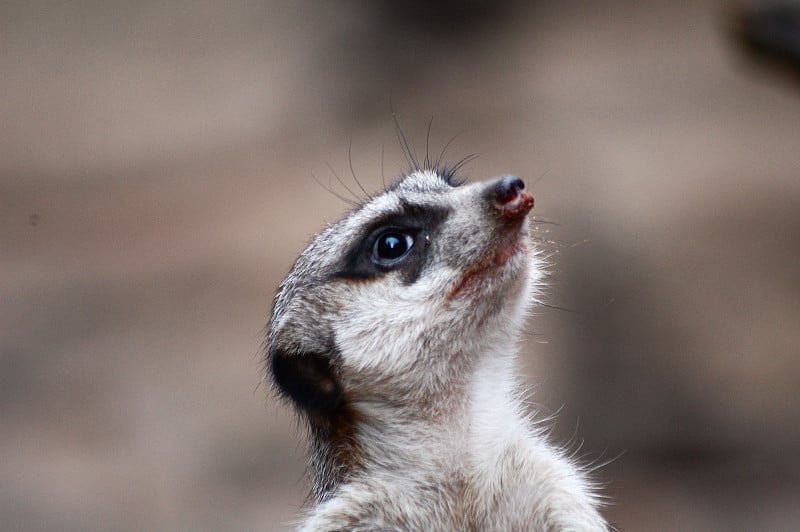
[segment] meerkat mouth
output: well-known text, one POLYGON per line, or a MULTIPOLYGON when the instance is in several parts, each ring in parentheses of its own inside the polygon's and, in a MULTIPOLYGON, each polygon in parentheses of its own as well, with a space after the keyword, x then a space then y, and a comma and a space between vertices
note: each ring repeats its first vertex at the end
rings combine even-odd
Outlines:
POLYGON ((522 226, 522 220, 516 230, 502 234, 497 240, 492 242, 482 257, 467 267, 459 280, 448 293, 447 299, 453 299, 466 292, 478 292, 481 282, 485 279, 496 276, 499 269, 504 268, 516 255, 527 254, 529 250, 527 243, 527 231, 522 226))
POLYGON ((534 199, 532 195, 523 189, 519 189, 504 193, 502 200, 496 200, 495 205, 500 217, 512 222, 517 221, 521 222, 534 207, 534 199))
POLYGON ((506 177, 495 182, 489 189, 494 206, 499 232, 498 238, 491 241, 480 258, 467 267, 460 279, 448 293, 448 299, 454 298, 466 291, 475 291, 483 279, 497 274, 497 270, 504 267, 515 255, 528 253, 527 238, 528 234, 526 220, 527 216, 534 206, 534 197, 524 189, 524 181, 515 177, 506 177))

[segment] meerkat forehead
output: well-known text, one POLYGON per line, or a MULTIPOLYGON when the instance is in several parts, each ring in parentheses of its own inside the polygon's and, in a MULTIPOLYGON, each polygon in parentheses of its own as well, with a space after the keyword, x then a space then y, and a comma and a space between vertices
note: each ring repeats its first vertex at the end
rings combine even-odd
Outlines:
POLYGON ((419 209, 443 210, 455 207, 455 202, 446 194, 458 187, 451 180, 431 170, 422 170, 410 174, 397 182, 379 195, 371 198, 366 203, 339 222, 353 231, 358 231, 362 226, 380 218, 393 215, 400 216, 415 208, 419 209))

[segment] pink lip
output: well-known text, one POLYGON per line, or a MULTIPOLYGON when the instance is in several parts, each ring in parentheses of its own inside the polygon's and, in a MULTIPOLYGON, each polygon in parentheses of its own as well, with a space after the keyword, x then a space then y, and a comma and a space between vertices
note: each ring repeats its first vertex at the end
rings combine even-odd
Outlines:
POLYGON ((534 207, 534 199, 532 195, 523 189, 517 193, 512 199, 505 201, 509 198, 504 198, 503 202, 496 202, 495 207, 503 218, 512 220, 524 218, 534 207))

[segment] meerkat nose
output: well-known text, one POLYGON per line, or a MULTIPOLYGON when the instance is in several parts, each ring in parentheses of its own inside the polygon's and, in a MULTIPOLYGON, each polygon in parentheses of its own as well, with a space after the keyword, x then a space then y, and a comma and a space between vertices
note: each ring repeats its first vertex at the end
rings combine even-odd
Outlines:
POLYGON ((500 205, 511 203, 516 200, 520 192, 524 189, 525 185, 523 181, 519 178, 514 176, 506 176, 496 181, 494 185, 495 200, 500 205))
POLYGON ((520 178, 513 176, 506 176, 496 181, 489 187, 493 194, 494 206, 502 215, 514 218, 525 216, 533 208, 534 202, 534 198, 525 190, 525 184, 520 178))

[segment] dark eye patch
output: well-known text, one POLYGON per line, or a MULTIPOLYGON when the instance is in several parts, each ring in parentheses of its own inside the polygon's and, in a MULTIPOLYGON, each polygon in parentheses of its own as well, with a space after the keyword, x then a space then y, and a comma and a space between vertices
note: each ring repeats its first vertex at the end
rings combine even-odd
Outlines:
POLYGON ((425 265, 431 240, 449 213, 449 209, 436 207, 427 207, 404 204, 401 212, 382 217, 369 224, 356 240, 355 244, 346 251, 334 277, 355 280, 367 280, 377 278, 391 271, 401 271, 405 284, 411 284, 416 281, 425 265))

